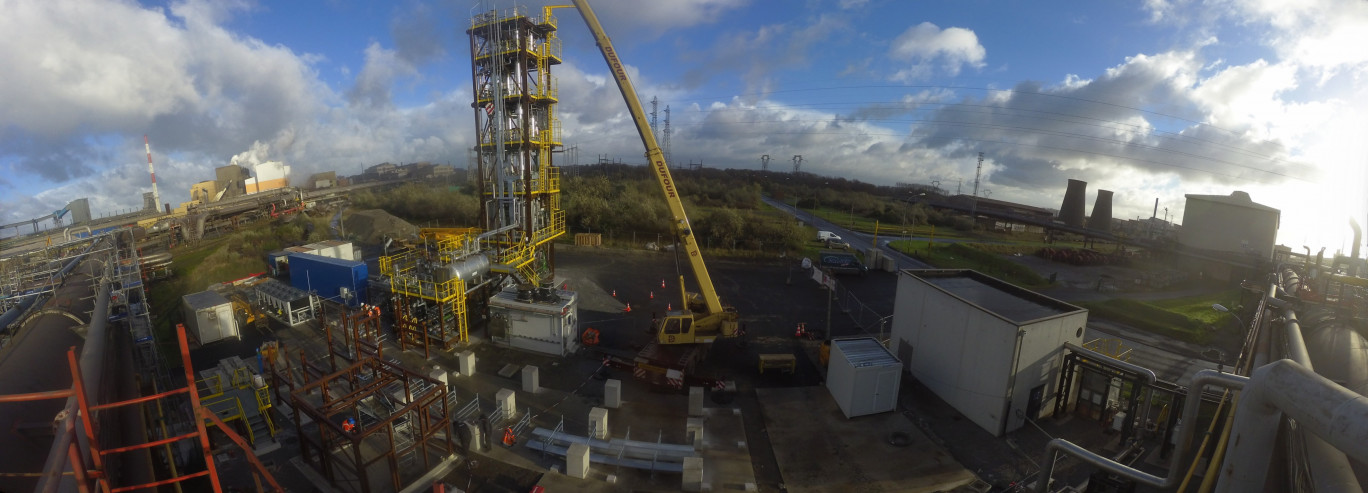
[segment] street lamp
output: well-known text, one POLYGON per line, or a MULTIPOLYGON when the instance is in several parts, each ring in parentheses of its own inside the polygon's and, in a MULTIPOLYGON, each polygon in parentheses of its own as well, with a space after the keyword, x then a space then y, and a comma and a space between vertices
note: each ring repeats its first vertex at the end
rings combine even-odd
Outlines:
POLYGON ((1240 317, 1226 307, 1218 303, 1212 305, 1212 309, 1216 311, 1228 314, 1234 318, 1240 323, 1241 327, 1247 329, 1246 325, 1240 317))

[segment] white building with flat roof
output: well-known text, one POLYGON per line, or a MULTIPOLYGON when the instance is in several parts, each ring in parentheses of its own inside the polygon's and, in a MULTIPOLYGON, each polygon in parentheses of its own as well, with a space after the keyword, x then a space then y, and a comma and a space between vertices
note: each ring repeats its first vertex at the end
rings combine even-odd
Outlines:
POLYGON ((1088 314, 1086 310, 971 270, 904 270, 899 272, 890 345, 903 365, 917 379, 975 423, 997 437, 1022 427, 1026 420, 1052 416, 1066 342, 1081 345, 1088 314))

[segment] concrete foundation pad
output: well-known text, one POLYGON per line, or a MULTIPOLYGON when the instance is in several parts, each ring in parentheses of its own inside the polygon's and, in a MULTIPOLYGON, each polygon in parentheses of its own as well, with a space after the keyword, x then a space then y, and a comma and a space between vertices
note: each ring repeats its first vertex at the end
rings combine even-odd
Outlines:
POLYGON ((458 366, 458 372, 463 376, 469 377, 475 375, 475 367, 476 359, 474 354, 472 351, 466 350, 457 354, 458 366))
POLYGON ((577 443, 571 445, 568 449, 566 460, 567 465, 566 467, 567 475, 575 478, 584 479, 588 477, 589 468, 590 462, 589 458, 590 452, 588 445, 577 443))
POLYGON ((496 394, 496 403, 501 406, 505 417, 510 418, 516 415, 516 394, 513 390, 507 389, 500 389, 496 394))
POLYGON ((609 434, 608 423, 608 412, 606 408, 594 407, 589 411, 587 429, 590 430, 592 438, 596 438, 602 440, 606 440, 609 434))
POLYGON ((524 392, 533 393, 537 393, 540 387, 539 368, 531 365, 527 365, 522 368, 522 388, 524 392))
POLYGON ((682 490, 688 492, 699 492, 703 491, 704 477, 704 462, 702 458, 688 457, 683 459, 683 473, 681 474, 682 490))
POLYGON ((604 385, 604 398, 603 407, 613 409, 621 407, 621 395, 622 381, 615 379, 607 379, 604 385))
POLYGON ((945 449, 935 444, 901 413, 891 412, 846 419, 824 387, 804 387, 757 389, 757 395, 778 465, 788 491, 796 493, 820 492, 843 493, 854 483, 869 491, 925 492, 948 491, 975 481, 974 475, 957 462, 945 449), (887 439, 892 432, 902 432, 910 438, 910 445, 900 447, 889 444, 887 439))

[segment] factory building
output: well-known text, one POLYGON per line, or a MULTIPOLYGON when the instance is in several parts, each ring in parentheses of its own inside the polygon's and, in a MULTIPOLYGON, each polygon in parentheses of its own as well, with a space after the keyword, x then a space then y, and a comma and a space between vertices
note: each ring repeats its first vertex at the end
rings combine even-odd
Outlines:
POLYGON ((1082 344, 1088 311, 970 270, 905 270, 900 272, 896 292, 891 345, 906 370, 966 417, 997 437, 1022 427, 1028 418, 1035 419, 1052 416, 1065 343, 1082 344))
POLYGON ((1208 254, 1242 254, 1262 260, 1271 260, 1280 221, 1280 210, 1253 202, 1248 193, 1236 190, 1229 195, 1187 195, 1181 230, 1178 235, 1178 243, 1186 249, 1208 254))
POLYGON ((253 166, 255 176, 244 180, 245 194, 251 194, 258 193, 281 188, 289 186, 288 177, 291 168, 280 161, 269 161, 253 166))
POLYGON ((71 201, 66 208, 71 216, 71 224, 76 225, 83 224, 92 220, 88 198, 82 198, 71 201))

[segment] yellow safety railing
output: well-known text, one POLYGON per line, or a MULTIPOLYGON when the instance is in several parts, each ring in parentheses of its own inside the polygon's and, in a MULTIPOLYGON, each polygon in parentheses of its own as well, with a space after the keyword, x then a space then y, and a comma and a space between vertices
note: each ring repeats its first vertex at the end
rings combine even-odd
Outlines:
POLYGON ((543 57, 554 60, 558 63, 562 61, 562 54, 563 52, 561 38, 553 37, 548 37, 545 42, 541 44, 537 54, 543 57))
POLYGON ((211 398, 221 396, 225 391, 227 387, 224 382, 222 374, 215 374, 215 375, 196 381, 197 389, 202 398, 211 398))
MULTIPOLYGON (((250 442, 254 443, 255 438, 251 423, 245 419, 245 413, 241 405, 240 400, 235 397, 230 396, 227 396, 216 399, 202 401, 202 406, 212 410, 225 423, 235 420, 241 420, 247 429, 247 436, 250 442)), ((212 424, 212 421, 207 418, 203 418, 207 424, 212 424)))
POLYGON ((254 395, 257 402, 258 412, 262 418, 268 429, 269 435, 273 437, 278 433, 270 416, 269 410, 273 407, 270 397, 269 387, 264 385, 254 390, 254 395))
POLYGON ((252 384, 251 379, 252 373, 245 367, 239 367, 234 370, 232 377, 232 385, 237 388, 242 389, 247 388, 252 384))

